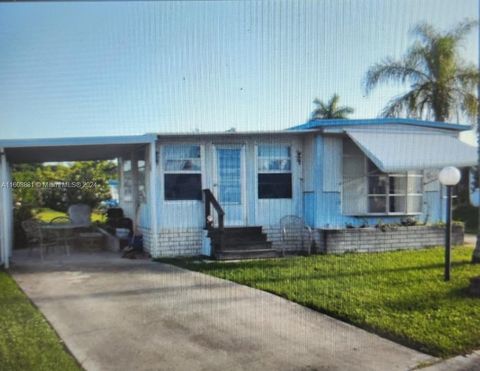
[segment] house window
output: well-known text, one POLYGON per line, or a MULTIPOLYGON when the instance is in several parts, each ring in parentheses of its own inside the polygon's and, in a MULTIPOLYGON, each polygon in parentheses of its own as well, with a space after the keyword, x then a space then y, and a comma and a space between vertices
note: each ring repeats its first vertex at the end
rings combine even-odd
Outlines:
POLYGON ((202 200, 201 164, 201 153, 200 146, 196 145, 166 145, 164 148, 164 186, 165 192, 164 196, 165 200, 202 200))
POLYGON ((380 172, 376 166, 369 160, 367 160, 367 178, 368 200, 367 205, 369 214, 408 214, 421 213, 422 209, 422 200, 423 192, 422 177, 421 173, 415 172, 388 174, 380 172))
POLYGON ((258 172, 258 199, 287 199, 292 198, 292 184, 291 161, 291 147, 284 145, 260 145, 258 148, 258 156, 257 160, 258 172))
POLYGON ((133 184, 132 165, 131 160, 123 160, 122 164, 123 186, 122 184, 123 192, 123 201, 126 202, 131 202, 133 199, 133 184))
POLYGON ((137 199, 138 203, 146 203, 146 178, 145 173, 146 165, 145 160, 138 160, 137 162, 138 184, 138 190, 137 199))

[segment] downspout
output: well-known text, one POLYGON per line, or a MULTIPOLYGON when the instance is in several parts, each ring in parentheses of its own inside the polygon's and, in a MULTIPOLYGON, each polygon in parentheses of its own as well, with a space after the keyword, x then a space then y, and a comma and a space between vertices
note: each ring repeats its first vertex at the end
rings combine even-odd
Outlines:
POLYGON ((9 256, 10 234, 11 232, 9 223, 7 221, 9 217, 8 213, 10 212, 11 206, 8 201, 9 201, 8 193, 9 189, 7 182, 7 165, 6 156, 4 148, 0 148, 1 173, 2 185, 2 209, 2 226, 3 231, 2 236, 2 252, 1 250, 2 259, 5 269, 9 269, 9 256))
POLYGON ((157 240, 158 242, 158 224, 157 201, 158 203, 157 194, 157 163, 156 144, 156 140, 153 140, 149 145, 149 154, 150 172, 149 177, 150 205, 150 230, 152 235, 151 240, 151 247, 150 252, 153 256, 158 248, 157 240))

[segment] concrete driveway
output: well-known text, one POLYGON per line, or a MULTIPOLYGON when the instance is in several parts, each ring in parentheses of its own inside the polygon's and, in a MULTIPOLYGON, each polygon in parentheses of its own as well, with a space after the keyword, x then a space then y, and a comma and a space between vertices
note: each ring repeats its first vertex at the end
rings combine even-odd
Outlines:
POLYGON ((12 271, 16 281, 44 314, 85 369, 90 370, 336 370, 408 370, 433 358, 270 294, 209 276, 146 260, 125 260, 112 253, 76 254, 69 257, 51 258, 43 262, 16 254, 12 271))

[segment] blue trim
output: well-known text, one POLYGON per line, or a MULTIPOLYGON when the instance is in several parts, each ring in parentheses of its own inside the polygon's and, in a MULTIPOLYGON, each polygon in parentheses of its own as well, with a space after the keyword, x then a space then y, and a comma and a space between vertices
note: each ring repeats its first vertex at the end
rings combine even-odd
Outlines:
POLYGON ((299 130, 316 129, 332 127, 354 126, 373 125, 385 125, 400 124, 424 127, 462 131, 473 129, 468 125, 464 125, 442 122, 402 118, 379 118, 375 119, 340 119, 318 120, 312 120, 306 123, 289 128, 286 130, 299 130))
POLYGON ((84 137, 49 138, 26 139, 0 140, 0 148, 14 148, 37 147, 66 146, 104 145, 127 144, 144 144, 153 142, 157 139, 157 134, 147 134, 143 135, 121 136, 84 137))

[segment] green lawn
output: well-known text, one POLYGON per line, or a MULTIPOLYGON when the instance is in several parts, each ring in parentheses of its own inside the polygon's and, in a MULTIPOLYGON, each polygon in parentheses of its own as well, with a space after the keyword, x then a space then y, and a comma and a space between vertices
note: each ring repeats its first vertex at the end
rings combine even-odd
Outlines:
POLYGON ((42 315, 31 303, 8 274, 0 270, 0 370, 12 370, 82 370, 74 358, 66 351, 61 341, 42 315))
POLYGON ((170 259, 165 261, 191 269, 274 293, 293 301, 351 323, 429 354, 445 357, 471 351, 480 348, 480 298, 471 298, 467 292, 469 278, 480 274, 480 265, 470 265, 472 247, 458 247, 453 250, 452 279, 449 283, 443 282, 443 248, 436 248, 420 250, 362 254, 322 255, 277 259, 236 262, 204 262, 170 259))
MULTIPOLYGON (((48 208, 42 208, 40 209, 36 209, 35 218, 36 218, 44 222, 49 222, 54 218, 61 216, 67 216, 67 213, 62 212, 53 210, 48 208)), ((106 222, 106 218, 104 214, 93 211, 92 214, 92 222, 98 222, 102 223, 106 222)))

